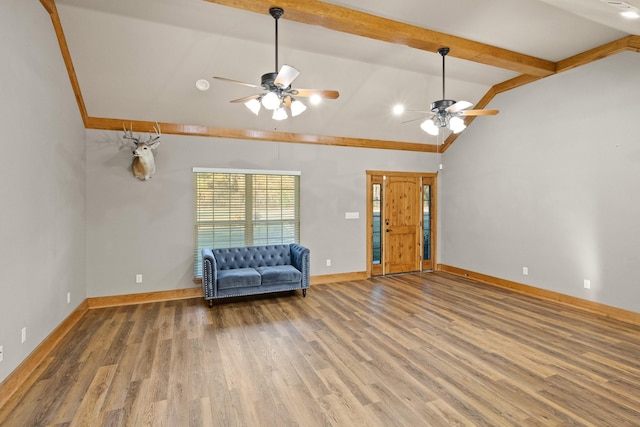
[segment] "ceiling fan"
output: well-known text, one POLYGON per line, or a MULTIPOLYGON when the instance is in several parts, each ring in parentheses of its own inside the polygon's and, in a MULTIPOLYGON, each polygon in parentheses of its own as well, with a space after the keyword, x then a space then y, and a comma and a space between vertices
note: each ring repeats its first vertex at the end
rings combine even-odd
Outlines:
MULTIPOLYGON (((310 97, 313 104, 323 98, 334 99, 339 98, 339 92, 332 90, 323 90, 292 88, 291 84, 300 73, 297 69, 288 65, 283 65, 278 72, 264 73, 261 78, 261 86, 221 77, 213 77, 219 80, 263 90, 263 93, 248 96, 230 101, 232 103, 243 103, 257 116, 262 107, 273 111, 272 119, 277 120, 283 120, 288 117, 287 110, 295 117, 306 110, 305 104, 293 97, 310 97)), ((284 15, 284 9, 277 7, 273 7, 268 10, 275 21, 275 69, 278 70, 278 19, 284 15)))
POLYGON ((442 47, 437 51, 442 57, 442 85, 443 99, 431 103, 431 111, 418 111, 414 110, 410 112, 431 113, 431 116, 419 125, 423 130, 431 135, 438 135, 440 128, 448 128, 454 133, 458 133, 465 129, 466 125, 462 117, 469 116, 496 115, 500 110, 482 110, 484 109, 468 110, 473 104, 467 101, 454 101, 445 97, 445 57, 451 50, 447 47, 442 47))

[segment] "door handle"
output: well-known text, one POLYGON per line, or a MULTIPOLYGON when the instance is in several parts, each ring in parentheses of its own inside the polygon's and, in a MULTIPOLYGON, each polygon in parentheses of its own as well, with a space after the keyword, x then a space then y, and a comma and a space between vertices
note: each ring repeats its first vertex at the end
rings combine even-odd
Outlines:
POLYGON ((390 232, 393 230, 390 229, 386 229, 386 232, 390 232))

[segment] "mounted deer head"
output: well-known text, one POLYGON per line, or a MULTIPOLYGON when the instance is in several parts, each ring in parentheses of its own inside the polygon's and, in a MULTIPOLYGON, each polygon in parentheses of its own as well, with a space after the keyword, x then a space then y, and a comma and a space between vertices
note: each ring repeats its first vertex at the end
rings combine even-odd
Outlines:
POLYGON ((158 147, 160 141, 159 140, 161 136, 160 127, 156 121, 156 124, 153 128, 155 135, 149 135, 147 141, 141 141, 141 137, 134 137, 132 133, 132 124, 130 130, 127 130, 125 125, 123 123, 124 134, 123 139, 133 141, 133 155, 132 170, 133 174, 137 179, 146 181, 152 177, 156 169, 154 155, 152 151, 158 147))

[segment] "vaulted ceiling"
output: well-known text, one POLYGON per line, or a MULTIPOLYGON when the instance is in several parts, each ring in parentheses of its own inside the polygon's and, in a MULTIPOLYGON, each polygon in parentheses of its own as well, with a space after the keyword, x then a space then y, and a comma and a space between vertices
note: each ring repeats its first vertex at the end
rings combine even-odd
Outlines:
MULTIPOLYGON (((618 10, 600 0, 384 0, 355 1, 171 0, 56 0, 40 0, 55 13, 56 8, 68 48, 67 65, 74 76, 87 127, 120 129, 123 121, 162 122, 164 132, 200 134, 236 138, 244 137, 431 151, 446 138, 430 136, 419 128, 421 114, 406 113, 400 118, 390 112, 395 104, 402 103, 409 109, 428 110, 431 102, 442 98, 442 61, 436 50, 445 45, 452 49, 446 60, 446 97, 486 106, 495 94, 625 49, 640 50, 640 22, 620 18, 618 10), (275 71, 274 19, 267 12, 272 5, 282 7, 286 13, 279 22, 279 63, 296 67, 302 74, 295 80, 294 87, 339 90, 340 98, 309 107, 302 115, 276 122, 264 111, 257 117, 242 105, 228 102, 260 91, 211 78, 217 75, 258 85, 262 74, 275 71), (211 85, 208 91, 197 90, 195 81, 206 78, 211 85)), ((499 116, 477 118, 501 126, 499 116)), ((640 0, 625 1, 640 9, 640 0)))

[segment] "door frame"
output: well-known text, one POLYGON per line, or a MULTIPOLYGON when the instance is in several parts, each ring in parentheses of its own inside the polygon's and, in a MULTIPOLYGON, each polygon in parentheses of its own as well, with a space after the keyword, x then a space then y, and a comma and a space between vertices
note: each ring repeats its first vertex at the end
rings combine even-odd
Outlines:
MULTIPOLYGON (((437 227, 437 179, 438 173, 422 172, 410 172, 366 170, 367 218, 366 247, 366 273, 368 278, 379 275, 384 275, 384 254, 381 252, 381 263, 373 265, 373 252, 373 184, 382 184, 382 193, 384 193, 384 177, 389 176, 408 176, 420 178, 420 201, 423 198, 422 189, 424 185, 424 178, 428 178, 432 181, 431 192, 431 260, 432 271, 436 269, 437 245, 438 238, 437 227)), ((424 271, 427 263, 422 257, 424 249, 421 242, 421 271, 424 271)), ((384 215, 384 202, 381 201, 381 219, 384 215)), ((424 235, 424 225, 421 220, 421 235, 424 235)), ((384 252, 384 246, 380 249, 384 252)))

